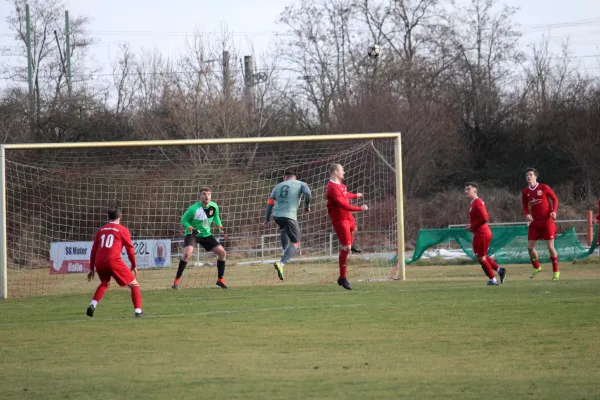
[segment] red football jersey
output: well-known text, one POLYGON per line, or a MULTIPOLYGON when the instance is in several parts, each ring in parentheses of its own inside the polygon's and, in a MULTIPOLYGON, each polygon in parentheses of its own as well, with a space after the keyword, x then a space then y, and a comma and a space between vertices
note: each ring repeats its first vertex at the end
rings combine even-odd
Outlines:
POLYGON ((352 218, 351 211, 362 211, 361 207, 351 205, 348 200, 350 198, 357 198, 357 195, 348 192, 346 186, 342 183, 337 183, 330 180, 328 183, 326 193, 328 214, 333 222, 341 221, 348 218, 352 218))
POLYGON ((105 266, 113 264, 117 262, 122 262, 121 253, 124 246, 131 264, 132 268, 136 267, 135 255, 130 233, 128 229, 124 226, 116 223, 110 222, 105 225, 98 230, 95 237, 91 252, 90 261, 90 270, 99 265, 105 266))
POLYGON ((550 212, 556 212, 558 207, 558 200, 556 196, 549 186, 538 182, 535 187, 526 187, 522 192, 522 199, 523 213, 526 215, 530 213, 535 221, 546 221, 550 219, 550 212), (551 208, 549 200, 553 201, 551 208))
POLYGON ((481 198, 477 197, 471 202, 469 210, 470 227, 470 231, 474 233, 485 232, 491 231, 488 224, 488 215, 485 204, 481 198))

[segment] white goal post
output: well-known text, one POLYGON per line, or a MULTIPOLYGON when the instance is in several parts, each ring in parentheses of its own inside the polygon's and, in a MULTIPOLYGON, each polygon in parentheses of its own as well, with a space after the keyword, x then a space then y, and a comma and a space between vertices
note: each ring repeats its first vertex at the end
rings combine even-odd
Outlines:
MULTIPOLYGON (((131 157, 119 153, 114 156, 124 163, 128 162, 126 169, 144 168, 144 165, 166 169, 149 157, 141 161, 135 158, 137 149, 154 149, 151 157, 162 157, 163 150, 175 148, 184 149, 199 160, 207 160, 206 149, 212 149, 216 146, 255 146, 254 153, 261 146, 275 146, 251 156, 255 163, 256 174, 272 171, 266 178, 256 178, 256 191, 260 191, 260 197, 266 199, 269 193, 262 190, 268 187, 272 188, 275 177, 287 165, 274 166, 270 164, 272 157, 285 159, 277 153, 282 148, 290 152, 290 168, 300 166, 310 178, 326 182, 325 166, 337 161, 353 163, 361 168, 376 162, 381 164, 375 172, 363 171, 362 188, 376 183, 377 176, 383 176, 395 186, 384 193, 393 193, 394 198, 387 202, 381 201, 380 207, 396 218, 393 222, 396 238, 388 239, 393 246, 395 275, 393 279, 405 279, 405 257, 401 133, 374 133, 369 134, 348 134, 301 136, 171 140, 103 142, 20 144, 4 144, 0 146, 0 299, 16 296, 50 293, 43 290, 32 289, 30 285, 19 294, 11 293, 12 285, 9 274, 20 272, 27 279, 39 279, 35 287, 47 285, 45 278, 39 278, 48 274, 46 264, 50 258, 39 256, 40 272, 33 277, 32 273, 23 274, 33 261, 23 255, 32 244, 40 247, 39 252, 50 251, 50 243, 69 240, 64 231, 75 230, 71 225, 92 209, 106 209, 106 199, 118 199, 122 193, 121 188, 114 188, 103 181, 94 181, 93 168, 108 160, 111 152, 130 151, 131 157), (48 196, 61 196, 63 210, 57 211, 53 220, 37 219, 30 214, 50 214, 43 204, 48 196), (66 166, 68 161, 78 169, 73 180, 78 188, 68 189, 60 188, 61 192, 51 190, 54 178, 60 183, 74 174, 66 166), (35 158, 27 162, 27 157, 22 155, 32 153, 53 159, 46 165, 37 165, 35 158), (68 151, 79 152, 78 160, 67 161, 63 154, 68 151), (386 142, 385 152, 378 151, 373 143, 386 142), (372 147, 373 153, 367 161, 360 158, 372 147), (358 146, 348 150, 348 142, 363 143, 362 147, 358 146), (78 215, 74 217, 70 213, 69 207, 76 207, 78 215), (337 144, 331 152, 327 152, 328 142, 337 144), (92 156, 94 151, 103 153, 96 161, 92 156), (62 231, 60 236, 53 237, 54 229, 62 231), (33 186, 44 184, 44 191, 33 186), (63 158, 54 157, 54 152, 59 152, 63 158), (19 251, 18 261, 12 252, 19 251), (45 239, 35 244, 40 235, 45 239), (303 148, 302 152, 293 153, 298 148, 303 148), (261 157, 258 164, 254 156, 261 157), (57 222, 63 215, 70 215, 57 222), (312 157, 318 153, 320 158, 312 157), (22 214, 17 215, 22 208, 22 214)), ((327 241, 329 257, 332 253, 329 236, 325 240, 316 238, 323 236, 323 227, 327 219, 320 204, 319 220, 306 220, 306 224, 301 222, 301 230, 318 223, 319 227, 307 233, 317 240, 327 241)), ((231 204, 223 213, 226 228, 228 219, 236 218, 240 221, 251 218, 231 204)), ((130 194, 132 204, 141 204, 157 193, 150 183, 145 183, 148 192, 139 191, 140 198, 130 194)), ((86 221, 85 235, 80 232, 72 238, 93 237, 88 233, 100 227, 101 218, 97 215, 93 221, 86 221)), ((206 162, 207 173, 216 182, 222 182, 226 175, 217 175, 220 169, 206 162)), ((163 210, 154 208, 142 217, 150 219, 164 216, 163 210)), ((136 211, 136 206, 130 205, 123 224, 128 225, 136 211)), ((164 157, 174 168, 179 167, 177 157, 170 154, 164 157)), ((168 190, 178 190, 175 183, 170 183, 161 194, 167 197, 164 201, 168 201, 168 190)), ((195 202, 190 195, 183 200, 177 198, 178 206, 195 202)), ((260 208, 259 200, 251 200, 255 203, 253 218, 257 218, 260 208)), ((320 185, 317 191, 319 204, 323 202, 324 193, 320 185)), ((352 180, 354 170, 346 168, 348 181, 352 180)), ((141 228, 141 237, 146 239, 153 237, 141 228)), ((169 177, 172 182, 182 182, 184 177, 169 177)), ((169 223, 170 228, 180 223, 177 218, 169 223)), ((239 154, 233 153, 231 164, 235 163, 239 154)), ((373 222, 372 226, 381 225, 384 217, 380 216, 381 221, 373 222)), ((218 193, 213 190, 213 196, 219 204, 218 193)), ((205 278, 197 275, 200 286, 205 278)), ((108 174, 115 174, 116 169, 107 171, 108 174)), ((273 235, 262 235, 262 240, 273 235)), ((386 238, 391 236, 389 227, 386 238)), ((236 196, 234 188, 230 196, 236 196)), ((312 253, 309 245, 306 253, 312 253)), ((63 291, 72 286, 65 285, 63 291)), ((240 245, 246 239, 239 239, 240 245)), ((369 197, 364 200, 369 205, 369 197)), ((57 203, 50 202, 50 207, 57 203)), ((299 179, 304 180, 301 173, 299 179)))

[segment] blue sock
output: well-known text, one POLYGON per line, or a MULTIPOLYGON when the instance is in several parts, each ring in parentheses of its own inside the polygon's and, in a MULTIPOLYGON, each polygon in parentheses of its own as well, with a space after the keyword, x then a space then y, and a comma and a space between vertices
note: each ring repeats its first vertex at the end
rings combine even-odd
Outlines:
POLYGON ((285 251, 288 247, 289 242, 289 238, 288 236, 283 229, 280 231, 280 235, 282 250, 285 251))
POLYGON ((297 249, 295 245, 293 243, 289 245, 285 251, 283 256, 280 262, 283 264, 287 263, 292 257, 297 249))

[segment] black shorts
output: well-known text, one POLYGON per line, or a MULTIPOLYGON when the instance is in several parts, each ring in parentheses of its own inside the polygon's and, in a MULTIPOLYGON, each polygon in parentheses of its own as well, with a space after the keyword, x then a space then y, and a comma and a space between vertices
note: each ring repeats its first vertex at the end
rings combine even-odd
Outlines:
POLYGON ((280 229, 286 233, 292 243, 299 243, 301 240, 301 233, 299 225, 297 220, 292 219, 283 217, 274 217, 274 221, 279 225, 280 229))
POLYGON ((217 239, 212 236, 202 237, 197 237, 191 234, 186 234, 184 240, 184 247, 192 246, 196 243, 200 244, 206 251, 212 251, 215 247, 221 246, 217 239))

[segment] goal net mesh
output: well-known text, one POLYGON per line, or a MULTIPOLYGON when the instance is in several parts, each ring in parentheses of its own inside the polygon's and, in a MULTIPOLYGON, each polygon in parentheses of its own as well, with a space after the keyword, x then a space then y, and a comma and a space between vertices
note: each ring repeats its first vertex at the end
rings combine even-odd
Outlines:
MULTIPOLYGON (((363 192, 364 200, 350 200, 355 204, 368 204, 370 211, 355 214, 358 230, 354 241, 363 252, 350 256, 348 268, 350 281, 385 280, 397 278, 398 272, 394 257, 397 249, 396 198, 393 139, 363 141, 280 142, 276 143, 145 147, 116 147, 39 150, 7 150, 5 167, 7 217, 8 297, 85 292, 92 292, 98 280, 88 283, 86 278, 91 242, 97 229, 107 221, 106 210, 109 205, 119 206, 123 212, 122 224, 130 229, 135 244, 141 290, 170 288, 183 250, 183 229, 180 218, 188 207, 199 200, 199 187, 211 187, 212 199, 219 205, 222 221, 229 239, 223 240, 214 226, 213 232, 227 250, 226 279, 229 286, 334 282, 338 275, 337 259, 339 246, 327 214, 325 193, 331 163, 341 163, 346 171, 346 184, 350 192, 363 192), (298 218, 302 234, 301 249, 285 267, 286 281, 280 282, 272 264, 282 256, 278 227, 273 223, 268 227, 264 226, 265 205, 269 194, 288 168, 296 170, 299 179, 307 183, 312 191, 311 213, 306 213, 299 207, 298 218)), ((216 285, 216 256, 198 247, 188 263, 180 287, 184 289, 216 285)))

